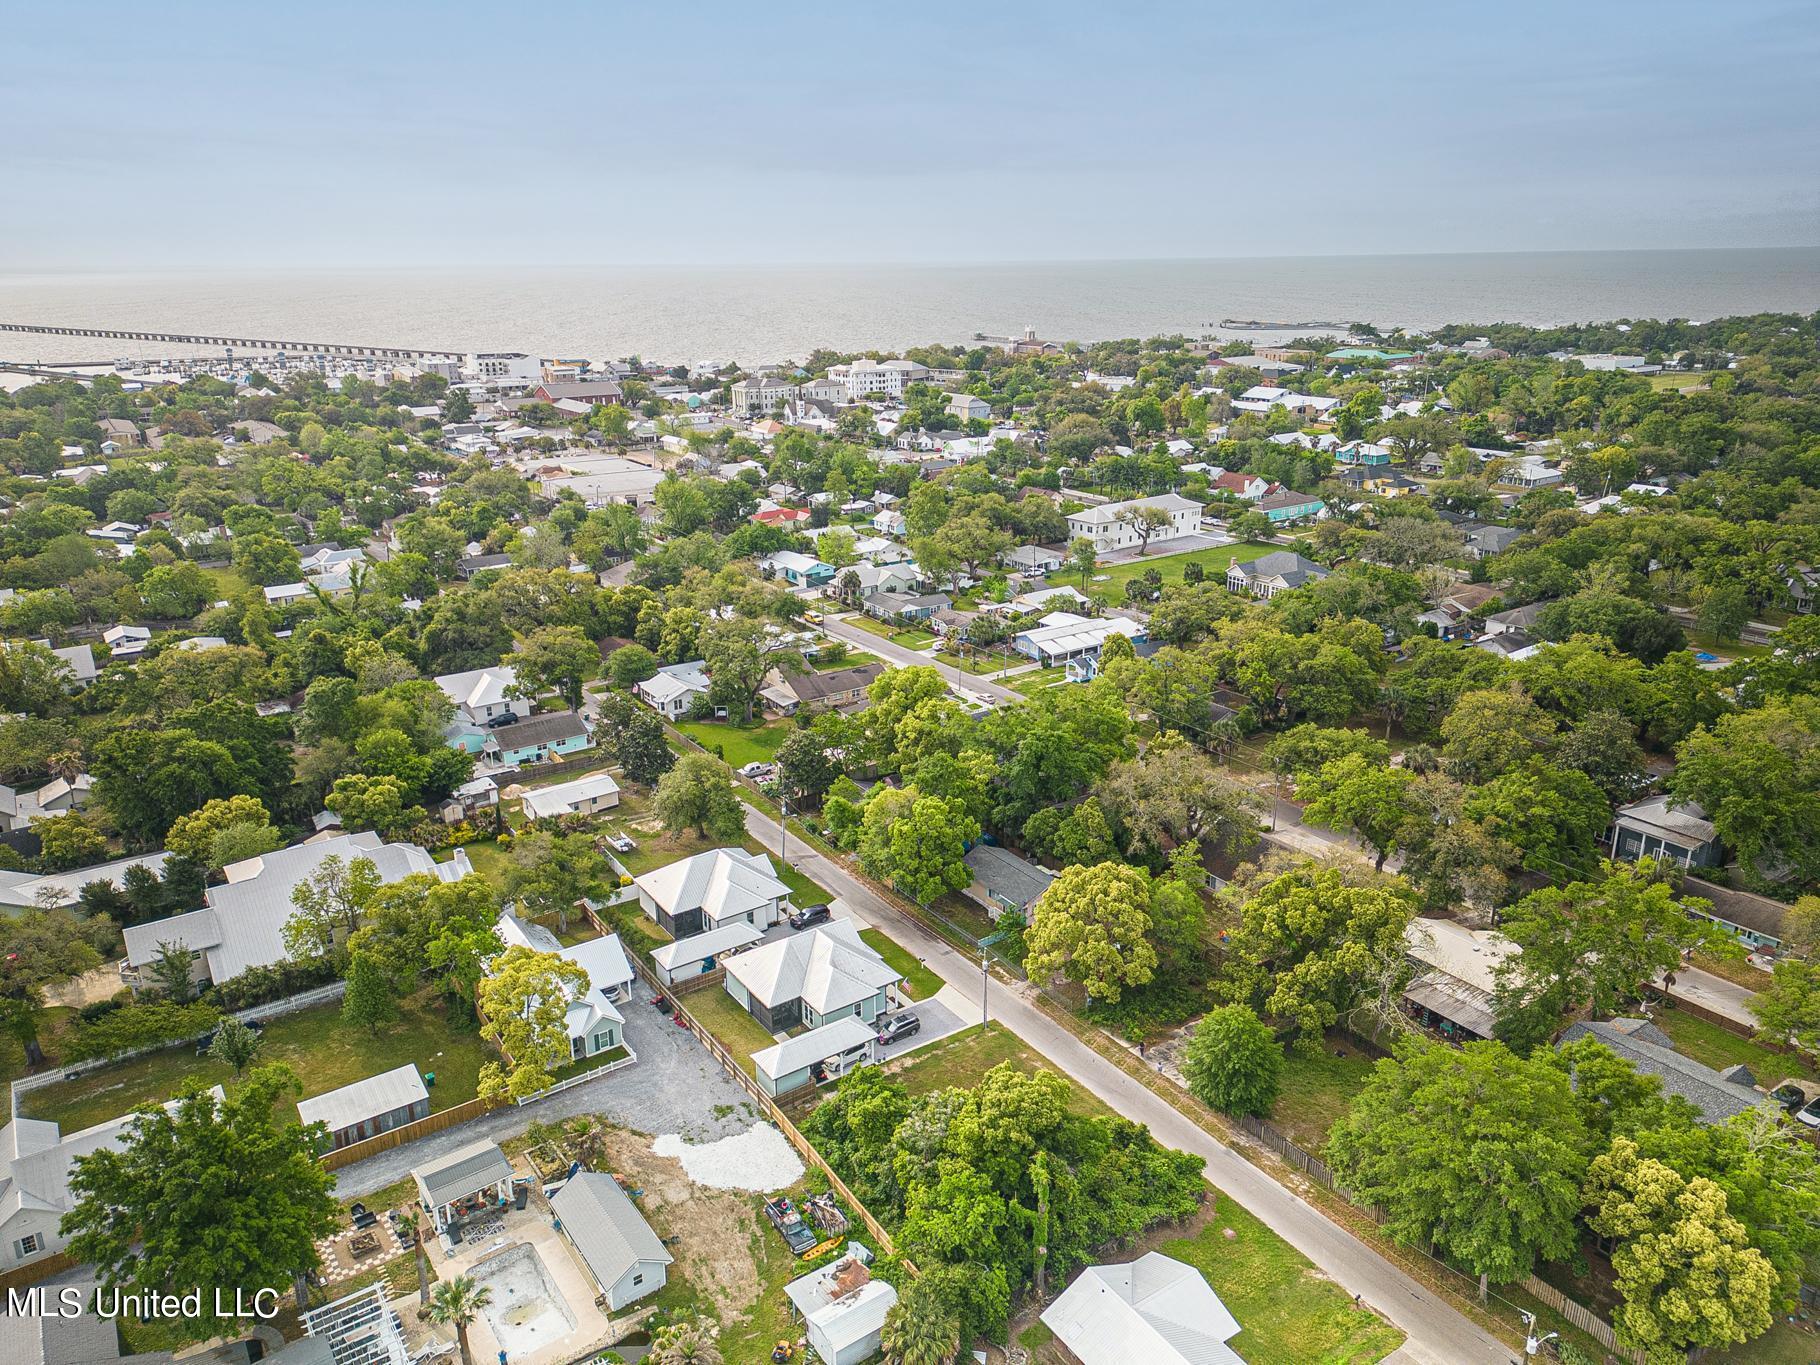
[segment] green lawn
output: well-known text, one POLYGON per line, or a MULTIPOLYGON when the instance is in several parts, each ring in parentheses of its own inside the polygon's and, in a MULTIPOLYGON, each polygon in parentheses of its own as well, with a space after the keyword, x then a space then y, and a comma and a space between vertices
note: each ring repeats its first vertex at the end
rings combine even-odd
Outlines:
POLYGON ((1342 1117, 1372 1068, 1372 1060, 1353 1043, 1331 1039, 1324 1041, 1321 1056, 1310 1058, 1291 1050, 1287 1052, 1281 1092, 1270 1120, 1296 1143, 1312 1153, 1321 1152, 1332 1124, 1342 1117))
POLYGON ((892 969, 898 971, 904 978, 903 991, 913 999, 924 1000, 934 996, 944 983, 942 978, 878 928, 868 928, 860 931, 860 937, 879 954, 892 969))
POLYGON ((934 657, 946 666, 958 668, 972 675, 992 675, 1003 669, 1017 666, 1031 662, 1023 656, 1013 653, 982 655, 969 651, 964 657, 945 650, 938 650, 934 657))
POLYGON ((1231 1198, 1216 1191, 1210 1214, 1196 1235, 1162 1242, 1158 1251, 1198 1268, 1243 1328, 1230 1344, 1251 1365, 1349 1365, 1380 1360, 1402 1344, 1404 1334, 1352 1300, 1341 1288, 1321 1276, 1309 1261, 1231 1198))
MULTIPOLYGON (((830 904, 834 898, 832 893, 795 868, 784 866, 771 848, 762 848, 770 858, 774 871, 785 884, 791 888, 793 903, 800 907, 819 904, 830 904)), ((748 838, 744 843, 748 850, 759 851, 762 846, 756 840, 748 838)))
POLYGON ((1153 567, 1158 569, 1166 583, 1181 581, 1188 563, 1199 563, 1209 579, 1223 581, 1227 566, 1235 560, 1252 558, 1282 547, 1249 541, 1173 555, 1158 553, 1120 564, 1100 566, 1093 571, 1083 590, 1079 572, 1064 569, 1048 575, 1046 582, 1050 587, 1071 586, 1110 604, 1124 603, 1126 582, 1139 577, 1153 567))
POLYGON ((795 728, 794 723, 788 720, 775 720, 770 722, 748 726, 718 722, 681 722, 676 728, 712 753, 718 750, 728 765, 737 768, 756 761, 772 761, 778 748, 795 728))
POLYGON ((856 612, 844 618, 852 625, 869 633, 882 638, 890 638, 894 632, 892 627, 870 616, 856 612))
POLYGON ((754 1073, 750 1055, 773 1045, 776 1040, 722 988, 717 985, 700 989, 679 997, 690 1014, 725 1046, 749 1075, 754 1073))
MULTIPOLYGON (((75 1007, 54 1006, 43 1010, 39 1018, 39 1042, 48 1062, 54 1066, 60 1055, 60 1048, 77 1015, 75 1007)), ((10 1034, 0 1033, 0 1085, 7 1085, 27 1072, 24 1049, 21 1043, 10 1034)))
POLYGON ((877 662, 875 655, 849 647, 847 652, 839 659, 823 659, 819 654, 810 662, 814 672, 830 672, 877 662))
POLYGON ((509 861, 509 852, 500 847, 495 839, 486 839, 464 845, 466 854, 476 873, 485 878, 496 888, 503 890, 509 861))
MULTIPOLYGON (((272 1019, 265 1030, 265 1044, 254 1064, 284 1063, 294 1070, 302 1082, 302 1097, 310 1097, 412 1062, 438 1079, 430 1092, 432 1110, 442 1110, 475 1097, 479 1068, 493 1054, 477 1033, 451 1027, 437 993, 429 990, 405 1002, 402 1019, 375 1036, 342 1023, 339 1004, 321 1006, 272 1019)), ((21 1100, 27 1116, 59 1122, 65 1134, 123 1115, 141 1104, 171 1099, 190 1078, 232 1086, 232 1070, 214 1059, 195 1057, 193 1045, 180 1045, 130 1059, 67 1081, 29 1092, 21 1100)))
MULTIPOLYGON (((904 1062, 887 1064, 892 1073, 912 1095, 950 1087, 972 1087, 990 1068, 1007 1061, 1021 1071, 1056 1070, 1000 1023, 992 1022, 983 1029, 976 1025, 910 1054, 904 1062)), ((1094 1095, 1069 1078, 1070 1109, 1083 1115, 1109 1115, 1112 1111, 1094 1095)))
POLYGON ((1006 686, 1028 697, 1038 695, 1053 687, 1069 685, 1062 667, 1036 669, 1004 680, 1006 686))
POLYGON ((1813 1081, 1820 1078, 1795 1055, 1779 1053, 1682 1010, 1665 1008, 1654 1011, 1653 1020, 1673 1041, 1677 1050, 1706 1065, 1720 1070, 1741 1063, 1749 1067, 1759 1083, 1771 1088, 1791 1076, 1813 1081))

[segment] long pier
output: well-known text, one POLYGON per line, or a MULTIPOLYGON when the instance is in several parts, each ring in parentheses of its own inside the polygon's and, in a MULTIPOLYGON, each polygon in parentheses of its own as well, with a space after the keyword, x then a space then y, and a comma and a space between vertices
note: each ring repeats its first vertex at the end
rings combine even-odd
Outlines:
POLYGON ((0 332, 124 340, 255 350, 294 352, 345 357, 368 357, 409 360, 463 354, 462 350, 453 348, 441 350, 362 345, 313 341, 300 341, 117 329, 88 328, 0 322, 0 332))

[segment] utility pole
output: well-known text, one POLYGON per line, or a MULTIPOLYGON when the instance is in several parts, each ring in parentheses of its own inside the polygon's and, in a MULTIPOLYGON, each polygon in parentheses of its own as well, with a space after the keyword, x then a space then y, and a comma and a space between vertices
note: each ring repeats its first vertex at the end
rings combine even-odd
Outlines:
POLYGON ((986 949, 982 944, 980 962, 982 977, 982 1029, 986 1026, 989 1021, 988 994, 989 988, 989 980, 988 957, 986 949))
POLYGON ((780 795, 779 799, 780 819, 780 859, 788 868, 787 849, 787 841, 788 837, 787 822, 789 813, 787 796, 780 795))

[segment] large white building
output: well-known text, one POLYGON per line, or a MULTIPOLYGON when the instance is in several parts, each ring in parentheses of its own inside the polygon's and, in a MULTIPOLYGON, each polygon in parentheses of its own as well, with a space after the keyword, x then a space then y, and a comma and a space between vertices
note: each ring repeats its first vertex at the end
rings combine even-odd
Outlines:
POLYGON ((931 373, 928 367, 903 359, 875 361, 861 359, 848 364, 829 367, 829 377, 844 382, 848 399, 853 401, 873 397, 901 398, 909 384, 928 381, 931 373))
POLYGON ((768 415, 781 406, 795 400, 799 395, 799 385, 769 376, 752 376, 737 381, 730 386, 730 405, 735 412, 751 416, 768 415))
POLYGON ((500 353, 477 353, 472 356, 471 369, 477 378, 489 384, 503 388, 524 388, 542 382, 542 364, 540 359, 520 352, 500 353))
POLYGON ((1099 554, 1157 544, 1195 534, 1199 527, 1202 505, 1176 494, 1167 494, 1156 497, 1136 499, 1086 508, 1067 517, 1070 536, 1089 539, 1099 554), (1136 529, 1135 517, 1140 508, 1153 508, 1166 514, 1170 521, 1151 535, 1147 545, 1136 529))

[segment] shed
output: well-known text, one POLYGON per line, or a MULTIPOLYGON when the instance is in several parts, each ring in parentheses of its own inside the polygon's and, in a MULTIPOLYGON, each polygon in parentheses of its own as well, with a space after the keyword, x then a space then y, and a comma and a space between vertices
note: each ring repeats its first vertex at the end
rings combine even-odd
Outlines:
POLYGON ((751 925, 741 921, 734 921, 705 932, 666 943, 652 952, 652 959, 657 977, 663 984, 670 985, 716 970, 724 956, 762 941, 763 934, 751 925))
POLYGON ((462 1147, 412 1172, 423 1207, 430 1213, 438 1230, 511 1195, 512 1168, 497 1144, 483 1140, 462 1147))
POLYGON ((898 1297, 894 1288, 884 1281, 872 1279, 861 1254, 853 1254, 789 1283, 784 1291, 803 1318, 810 1346, 826 1365, 855 1365, 870 1358, 879 1350, 884 1319, 898 1297))
POLYGON ((851 1052, 858 1052, 858 1065, 877 1061, 877 1042, 873 1027, 857 1017, 849 1015, 752 1054, 751 1058, 759 1085, 773 1098, 813 1083, 812 1068, 823 1061, 851 1052))
POLYGON ((610 1174, 585 1171, 568 1180, 550 1200, 559 1227, 593 1279, 610 1312, 663 1288, 673 1259, 626 1192, 610 1174))
POLYGON ((429 1095, 416 1065, 408 1063, 394 1069, 298 1102, 297 1107, 301 1122, 306 1126, 320 1121, 328 1128, 331 1147, 338 1149, 427 1117, 430 1111, 429 1095))

